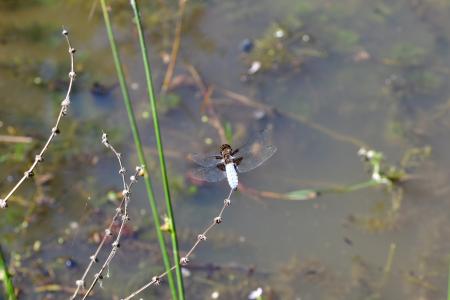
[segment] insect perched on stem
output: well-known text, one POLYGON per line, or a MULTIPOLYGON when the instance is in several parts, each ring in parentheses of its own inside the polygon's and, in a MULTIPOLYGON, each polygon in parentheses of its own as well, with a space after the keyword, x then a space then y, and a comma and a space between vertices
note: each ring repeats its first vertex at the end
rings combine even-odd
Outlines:
POLYGON ((194 154, 190 156, 192 160, 201 166, 192 172, 193 177, 200 180, 211 182, 217 182, 226 178, 231 189, 236 190, 238 186, 238 173, 243 173, 252 170, 260 165, 268 159, 276 152, 277 148, 270 144, 270 130, 267 129, 256 134, 246 143, 241 147, 233 150, 231 146, 227 144, 221 145, 218 152, 207 154, 194 154))

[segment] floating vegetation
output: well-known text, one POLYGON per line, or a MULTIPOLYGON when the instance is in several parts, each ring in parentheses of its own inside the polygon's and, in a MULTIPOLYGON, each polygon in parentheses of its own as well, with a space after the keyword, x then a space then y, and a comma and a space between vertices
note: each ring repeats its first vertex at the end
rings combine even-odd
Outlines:
POLYGON ((420 65, 424 63, 426 53, 424 49, 410 44, 399 44, 394 46, 391 52, 390 58, 386 62, 390 64, 399 65, 404 67, 407 66, 416 66, 420 65))
POLYGON ((311 57, 318 58, 324 57, 325 53, 313 47, 311 43, 311 38, 307 33, 302 30, 301 22, 294 27, 288 27, 278 23, 272 23, 266 30, 262 37, 255 40, 253 49, 248 54, 244 56, 244 60, 249 67, 248 74, 252 75, 259 71, 275 70, 287 66, 295 69, 299 69, 304 61, 311 57))
POLYGON ((409 172, 413 167, 417 167, 426 158, 431 154, 431 147, 427 146, 422 148, 412 148, 407 150, 403 156, 399 166, 386 164, 383 153, 371 150, 361 149, 358 153, 369 165, 369 170, 372 180, 378 184, 385 185, 389 196, 390 205, 386 205, 385 200, 377 202, 373 207, 371 215, 366 216, 356 215, 352 214, 348 219, 349 222, 357 225, 369 231, 378 232, 388 230, 393 228, 397 225, 397 221, 402 201, 404 197, 404 191, 401 183, 407 181, 411 176, 409 172))

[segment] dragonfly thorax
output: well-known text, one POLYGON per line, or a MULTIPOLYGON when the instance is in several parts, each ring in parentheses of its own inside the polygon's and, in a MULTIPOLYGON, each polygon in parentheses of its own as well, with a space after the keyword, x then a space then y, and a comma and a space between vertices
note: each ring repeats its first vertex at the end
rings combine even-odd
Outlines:
POLYGON ((223 163, 226 164, 233 163, 232 149, 230 145, 226 144, 223 144, 219 149, 220 153, 222 157, 223 163))

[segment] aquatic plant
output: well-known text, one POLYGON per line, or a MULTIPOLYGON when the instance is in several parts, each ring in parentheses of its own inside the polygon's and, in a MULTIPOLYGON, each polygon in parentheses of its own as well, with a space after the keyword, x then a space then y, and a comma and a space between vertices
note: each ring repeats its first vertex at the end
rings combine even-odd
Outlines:
POLYGON ((0 246, 0 278, 3 282, 5 292, 5 296, 6 294, 8 300, 17 300, 14 287, 11 276, 10 276, 1 245, 0 246))
POLYGON ((59 125, 62 118, 67 115, 70 104, 70 96, 72 89, 73 84, 76 74, 74 70, 74 53, 77 51, 72 47, 68 36, 69 32, 65 29, 63 29, 62 34, 64 35, 68 48, 70 59, 70 70, 68 74, 69 78, 69 82, 65 98, 61 102, 61 106, 56 122, 54 126, 51 130, 51 133, 43 147, 39 153, 35 157, 34 161, 30 167, 26 170, 21 178, 15 185, 7 194, 6 196, 0 199, 0 208, 7 208, 9 198, 12 196, 23 183, 25 180, 34 176, 34 171, 38 164, 42 163, 44 159, 44 155, 48 148, 51 143, 54 139, 60 132, 59 125))
MULTIPOLYGON (((105 0, 101 0, 102 11, 112 52, 122 94, 134 140, 140 163, 147 169, 147 163, 144 154, 143 148, 134 113, 130 99, 125 77, 113 33, 105 0)), ((161 229, 161 224, 159 214, 154 195, 153 187, 148 173, 144 178, 148 197, 152 212, 155 228, 162 254, 165 268, 168 273, 168 280, 173 299, 178 299, 173 278, 171 273, 170 262, 161 229)), ((162 152, 162 142, 159 133, 158 121, 156 119, 155 133, 157 133, 159 158, 160 156, 161 172, 167 177, 165 169, 164 157, 162 152)), ((182 286, 182 282, 181 271, 178 260, 176 260, 176 266, 179 291, 178 295, 184 298, 184 294, 182 286)), ((172 243, 174 255, 178 256, 176 237, 176 230, 173 219, 171 219, 172 229, 172 243)), ((167 208, 171 214, 170 193, 168 190, 167 178, 164 179, 164 189, 166 198, 167 208)), ((153 115, 157 115, 156 107, 153 103, 153 115)), ((145 73, 149 74, 148 68, 145 73)), ((151 86, 151 77, 150 84, 151 86)))
POLYGON ((307 58, 314 57, 321 58, 325 56, 325 52, 306 45, 310 40, 310 36, 302 30, 302 24, 296 24, 289 27, 283 24, 273 23, 266 30, 262 36, 255 40, 254 47, 249 54, 244 56, 244 61, 250 66, 248 70, 248 75, 252 75, 260 70, 265 71, 279 68, 285 66, 293 67, 294 69, 299 68, 307 58))
MULTIPOLYGON (((163 187, 166 205, 170 228, 170 234, 172 242, 173 257, 174 257, 178 288, 178 296, 180 300, 184 300, 184 289, 182 273, 181 272, 179 250, 177 238, 177 234, 174 217, 170 192, 168 176, 166 166, 164 152, 162 137, 161 137, 156 99, 153 84, 150 64, 148 58, 148 53, 143 31, 140 15, 139 6, 135 0, 131 0, 130 3, 134 14, 135 22, 137 28, 145 73, 149 103, 152 111, 153 124, 156 140, 159 159, 162 181, 163 179, 163 187)), ((179 30, 181 31, 181 26, 179 30)))

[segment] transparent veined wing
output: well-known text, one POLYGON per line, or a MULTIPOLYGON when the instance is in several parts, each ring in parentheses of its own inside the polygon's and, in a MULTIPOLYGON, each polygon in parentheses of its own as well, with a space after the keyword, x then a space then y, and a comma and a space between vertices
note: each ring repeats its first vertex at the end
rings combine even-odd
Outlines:
POLYGON ((216 166, 220 161, 221 160, 217 158, 217 154, 216 153, 212 153, 206 154, 194 153, 196 154, 190 154, 189 157, 191 160, 200 165, 204 167, 209 167, 216 166))
POLYGON ((214 166, 215 167, 201 167, 196 169, 192 171, 192 176, 197 179, 209 182, 217 182, 222 180, 226 178, 226 172, 222 171, 218 168, 214 166))
POLYGON ((247 172, 259 166, 268 159, 276 152, 277 148, 271 144, 270 138, 271 134, 271 129, 267 129, 262 132, 255 134, 245 145, 238 149, 238 152, 233 156, 237 158, 242 157, 242 161, 240 163, 237 168, 240 173, 247 172))

